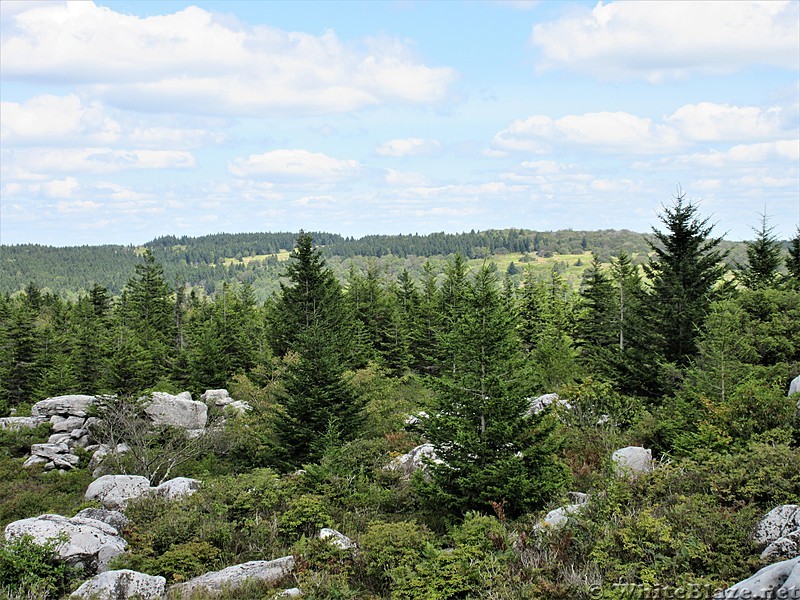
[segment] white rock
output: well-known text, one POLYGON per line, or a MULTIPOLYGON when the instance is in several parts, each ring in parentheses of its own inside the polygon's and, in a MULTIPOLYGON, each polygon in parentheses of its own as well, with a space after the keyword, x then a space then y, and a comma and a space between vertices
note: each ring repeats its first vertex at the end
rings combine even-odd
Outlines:
POLYGON ((343 534, 333 529, 327 528, 323 528, 319 533, 319 538, 322 539, 327 540, 329 544, 343 550, 355 548, 356 544, 343 534))
POLYGON ((52 460, 57 456, 69 453, 69 448, 66 443, 48 444, 33 444, 31 447, 31 454, 43 457, 52 460))
POLYGON ((759 557, 764 561, 791 558, 800 555, 800 529, 786 535, 774 541, 767 546, 759 557))
POLYGON ((35 417, 59 415, 70 415, 80 417, 86 417, 88 409, 96 402, 96 397, 87 395, 66 395, 64 396, 52 397, 34 404, 31 410, 31 414, 35 417))
POLYGON ((65 417, 57 415, 50 416, 50 421, 52 425, 52 429, 54 433, 66 432, 70 432, 74 429, 81 429, 85 423, 85 419, 83 417, 73 416, 65 417))
POLYGON ((790 396, 796 393, 800 393, 800 375, 799 375, 791 381, 789 388, 788 395, 790 396))
POLYGON ((158 486, 152 489, 153 493, 157 495, 171 500, 184 498, 192 494, 200 488, 201 482, 195 479, 183 477, 179 477, 164 482, 158 486))
POLYGON ((171 586, 170 591, 173 591, 186 598, 196 590, 203 590, 214 593, 227 589, 235 589, 248 580, 258 580, 269 583, 277 583, 293 571, 295 563, 293 555, 269 561, 252 561, 229 567, 219 571, 206 573, 182 583, 171 586))
POLYGON ((386 469, 400 471, 404 477, 410 477, 413 472, 419 469, 425 470, 427 466, 423 461, 423 457, 427 457, 431 461, 437 464, 442 464, 441 460, 437 458, 433 444, 424 444, 414 448, 406 454, 396 457, 387 465, 386 469))
POLYGON ((71 454, 64 454, 53 457, 52 461, 55 468, 68 470, 77 467, 80 461, 79 457, 75 455, 71 454))
POLYGON ((552 393, 530 399, 529 406, 527 412, 528 416, 533 416, 542 412, 550 406, 554 404, 568 410, 572 408, 571 404, 567 400, 559 398, 558 394, 552 393))
POLYGON ((104 475, 91 483, 88 487, 84 497, 88 500, 98 500, 107 509, 124 509, 128 501, 142 496, 150 492, 150 484, 148 479, 140 476, 122 475, 104 475))
POLYGON ((614 471, 619 477, 635 477, 641 474, 650 472, 653 468, 652 451, 642 447, 631 446, 615 451, 612 456, 614 471))
POLYGON ((800 506, 795 504, 788 504, 779 506, 774 508, 765 515, 756 527, 752 537, 757 542, 763 544, 769 544, 791 533, 800 529, 800 506))
POLYGON ((201 397, 202 401, 206 403, 213 403, 217 406, 224 406, 231 403, 233 401, 227 389, 211 389, 204 392, 201 397))
POLYGON ((773 564, 763 568, 751 577, 740 582, 715 596, 714 599, 742 599, 746 598, 753 599, 781 598, 792 599, 800 598, 800 556, 795 558, 773 564))
POLYGON ((544 530, 550 528, 559 528, 565 524, 566 524, 570 516, 578 513, 585 508, 585 504, 571 504, 569 505, 557 508, 549 512, 540 523, 535 526, 533 530, 544 530))
POLYGON ((224 406, 225 413, 230 413, 237 416, 240 416, 249 411, 252 410, 252 406, 248 403, 244 401, 235 400, 224 406))
POLYGON ((207 407, 206 403, 191 400, 191 396, 187 391, 175 396, 161 392, 153 392, 151 402, 145 407, 145 412, 155 424, 169 425, 189 430, 205 428, 207 420, 207 407))
POLYGON ((36 455, 32 455, 23 463, 23 467, 29 467, 37 465, 44 464, 51 462, 46 458, 36 455))
POLYGON ((62 535, 66 536, 66 540, 58 544, 55 549, 61 559, 71 566, 81 565, 88 573, 105 571, 110 560, 125 551, 127 544, 119 535, 115 528, 101 521, 78 517, 68 518, 58 515, 46 514, 36 517, 12 522, 5 528, 5 539, 9 540, 26 535, 32 536, 36 544, 43 544, 62 535))
POLYGON ((47 420, 45 418, 32 416, 28 417, 15 417, 10 417, 0 418, 0 429, 6 429, 16 431, 24 429, 34 428, 47 420))
POLYGON ((296 588, 291 588, 283 590, 283 591, 276 594, 275 599, 282 598, 295 597, 299 597, 304 596, 300 588, 294 587, 296 588))
POLYGON ((95 508, 87 508, 78 512, 74 517, 92 519, 101 521, 115 528, 118 532, 122 532, 129 523, 129 519, 123 514, 117 511, 95 508))
POLYGON ((92 599, 99 598, 111 600, 122 600, 135 597, 140 600, 160 600, 166 593, 166 578, 159 576, 153 576, 126 569, 125 570, 107 571, 96 576, 82 584, 70 597, 76 599, 92 599))
POLYGON ((51 435, 48 439, 48 444, 67 444, 68 441, 72 439, 70 433, 63 432, 61 433, 56 433, 51 435))

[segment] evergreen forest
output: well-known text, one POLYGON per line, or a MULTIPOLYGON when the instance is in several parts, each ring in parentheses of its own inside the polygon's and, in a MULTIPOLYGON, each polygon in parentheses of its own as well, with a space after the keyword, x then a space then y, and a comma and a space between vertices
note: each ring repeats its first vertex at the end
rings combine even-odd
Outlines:
MULTIPOLYGON (((790 382, 800 374, 800 230, 788 243, 777 240, 766 216, 753 226, 753 241, 728 243, 696 206, 680 195, 664 208, 652 233, 503 230, 450 234, 349 238, 327 233, 218 234, 199 238, 162 237, 139 247, 82 247, 4 246, 0 248, 0 417, 29 415, 35 402, 71 393, 112 398, 117 416, 136 413, 137 400, 154 392, 202 394, 223 388, 250 408, 235 418, 210 405, 215 432, 185 454, 170 430, 143 439, 145 462, 120 460, 119 472, 146 476, 155 487, 168 477, 188 476, 202 481, 199 491, 178 501, 146 496, 127 505, 126 550, 111 566, 162 576, 171 584, 242 562, 294 555, 297 568, 284 582, 223 591, 224 598, 271 598, 283 588, 299 587, 306 598, 442 599, 469 598, 562 600, 631 597, 620 584, 663 589, 723 590, 766 566, 752 531, 768 510, 800 499, 800 396, 787 397, 790 382), (628 445, 652 450, 653 468, 637 477, 618 476, 610 457, 628 445), (433 450, 412 473, 386 466, 424 443, 433 450), (587 501, 556 526, 542 520, 577 494, 587 501), (356 543, 358 551, 329 544, 317 534, 332 527, 356 543), (550 403, 533 411, 533 400, 550 394, 550 403)), ((0 429, 0 525, 47 513, 69 516, 96 503, 83 496, 93 477, 88 452, 68 471, 21 466, 33 445, 48 440, 51 424, 29 429, 0 429)), ((65 598, 87 577, 57 561, 52 547, 34 547, 24 540, 0 542, 0 588, 10 598, 65 598)))

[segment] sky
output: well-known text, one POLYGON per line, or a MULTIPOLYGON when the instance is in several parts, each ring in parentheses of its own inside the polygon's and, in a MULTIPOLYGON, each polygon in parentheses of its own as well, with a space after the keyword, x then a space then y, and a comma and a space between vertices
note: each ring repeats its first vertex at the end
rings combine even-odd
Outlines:
POLYGON ((241 2, 0 0, 0 243, 63 246, 91 244, 141 244, 159 236, 268 231, 320 230, 358 237, 369 234, 455 232, 501 228, 651 231, 677 195, 684 194, 718 234, 732 240, 752 239, 764 216, 778 238, 789 239, 800 224, 800 0, 627 2, 485 1, 241 2))

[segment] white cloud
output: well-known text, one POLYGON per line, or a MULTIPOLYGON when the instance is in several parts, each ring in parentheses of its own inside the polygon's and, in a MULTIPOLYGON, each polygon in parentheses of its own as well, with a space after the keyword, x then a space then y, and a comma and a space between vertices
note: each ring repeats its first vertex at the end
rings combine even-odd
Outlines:
POLYGON ((421 138, 403 138, 390 140, 382 143, 376 147, 375 152, 378 156, 391 157, 422 156, 435 154, 441 149, 441 143, 436 140, 429 140, 421 138))
POLYGON ((696 141, 740 141, 744 139, 766 139, 783 135, 787 129, 783 124, 784 111, 779 107, 764 109, 754 106, 743 107, 705 102, 682 106, 670 116, 666 117, 666 121, 676 127, 685 138, 696 141))
POLYGON ((80 185, 75 177, 67 177, 62 180, 53 180, 40 184, 41 189, 45 196, 55 198, 68 198, 72 196, 74 192, 80 188, 80 185))
POLYGON ((592 9, 574 11, 557 21, 534 25, 531 40, 541 51, 540 68, 564 68, 607 79, 643 78, 653 82, 684 77, 694 73, 725 73, 739 70, 748 65, 768 65, 796 69, 800 66, 800 30, 797 25, 800 18, 800 3, 790 0, 768 2, 755 0, 677 2, 664 0, 645 2, 600 2, 592 9))
POLYGON ((97 102, 84 106, 76 93, 65 96, 43 95, 32 98, 22 104, 13 102, 0 102, 0 140, 6 144, 25 144, 70 142, 74 143, 78 137, 88 144, 110 144, 118 139, 120 132, 120 125, 107 116, 97 102))
POLYGON ((335 181, 354 176, 362 168, 359 162, 352 160, 340 160, 321 153, 314 153, 299 149, 280 149, 257 155, 251 155, 247 158, 236 158, 228 163, 228 169, 231 174, 238 177, 249 177, 272 178, 282 180, 319 181, 335 181))
POLYGON ((536 115, 523 119, 514 120, 509 127, 495 134, 492 144, 497 149, 513 151, 527 151, 537 153, 548 153, 555 144, 585 145, 607 150, 635 153, 665 152, 677 148, 681 143, 677 130, 670 126, 653 123, 651 119, 644 118, 624 112, 598 112, 579 115, 567 115, 557 119, 544 115, 536 115))
MULTIPOLYGON (((726 150, 714 150, 707 152, 679 155, 658 161, 657 165, 695 166, 724 168, 729 167, 737 168, 741 165, 761 165, 772 164, 776 166, 787 163, 796 165, 800 159, 800 139, 758 143, 734 145, 726 150)), ((643 163, 635 163, 633 167, 646 170, 654 167, 653 163, 647 162, 643 163)))
POLYGON ((412 56, 406 44, 387 38, 368 39, 357 45, 342 42, 331 30, 319 36, 264 26, 235 25, 194 5, 172 14, 143 18, 119 13, 91 2, 72 2, 58 6, 36 7, 10 15, 4 22, 4 33, 0 50, 0 65, 4 78, 30 81, 47 80, 84 85, 91 92, 118 106, 158 112, 172 112, 262 116, 269 114, 313 114, 348 111, 388 103, 426 104, 442 102, 457 74, 451 68, 427 66, 412 56))
MULTIPOLYGON (((33 173, 107 173, 123 171, 149 169, 189 169, 195 167, 196 163, 194 155, 188 151, 138 149, 128 150, 114 150, 110 148, 26 148, 9 152, 6 160, 10 163, 9 167, 21 174, 28 172, 33 173)), ((13 171, 9 170, 7 176, 13 176, 13 171)))

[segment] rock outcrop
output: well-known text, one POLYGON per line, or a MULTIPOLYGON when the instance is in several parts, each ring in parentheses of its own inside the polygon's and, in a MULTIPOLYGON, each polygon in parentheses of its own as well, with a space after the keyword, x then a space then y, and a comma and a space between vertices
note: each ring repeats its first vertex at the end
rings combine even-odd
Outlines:
POLYGON ((225 589, 231 590, 240 586, 246 581, 255 579, 267 583, 278 583, 294 570, 295 565, 294 556, 286 556, 281 558, 269 561, 252 561, 229 567, 218 571, 206 573, 182 583, 171 586, 170 591, 183 596, 188 596, 193 592, 202 590, 208 593, 217 593, 225 589))
POLYGON ((139 600, 159 600, 164 597, 166 590, 166 578, 159 576, 153 576, 125 569, 123 570, 107 571, 96 576, 83 583, 77 590, 70 595, 70 599, 95 599, 99 598, 111 600, 125 600, 133 597, 139 600))
POLYGON ((206 390, 200 398, 207 404, 212 404, 217 407, 222 409, 227 413, 235 415, 240 415, 253 409, 249 403, 232 398, 227 389, 216 389, 212 390, 206 390))
POLYGON ((326 540, 331 545, 342 550, 347 550, 356 549, 356 544, 346 536, 338 531, 330 528, 322 528, 319 533, 319 538, 326 540))
POLYGON ((101 521, 115 528, 118 532, 122 532, 129 524, 129 520, 125 515, 118 511, 94 508, 87 508, 78 512, 75 516, 77 518, 86 518, 101 521))
POLYGON ((534 398, 529 398, 529 406, 527 412, 528 416, 533 416, 542 412, 552 405, 560 406, 568 410, 572 408, 571 404, 566 400, 559 397, 558 394, 550 393, 534 398))
POLYGON ((399 471, 405 478, 409 478, 415 470, 424 470, 428 467, 422 459, 425 457, 434 463, 440 464, 442 461, 437 458, 433 444, 424 444, 416 447, 407 453, 396 457, 386 466, 386 470, 399 471))
POLYGON ((721 600, 725 599, 736 600, 745 598, 762 600, 778 598, 793 599, 800 598, 800 556, 792 559, 772 564, 760 570, 751 577, 738 583, 715 596, 714 600, 721 600))
POLYGON ((88 500, 98 500, 106 509, 124 509, 129 501, 140 497, 150 492, 151 487, 148 479, 142 476, 122 475, 104 475, 91 483, 88 487, 84 497, 88 500))
POLYGON ((800 505, 789 504, 776 507, 767 513, 757 525, 752 537, 757 542, 767 545, 761 555, 762 560, 775 560, 781 558, 790 558, 800 554, 800 505))
POLYGON ((193 401, 189 392, 183 392, 176 396, 162 392, 153 392, 150 402, 146 407, 145 412, 155 425, 168 425, 188 430, 199 430, 205 428, 207 421, 207 405, 203 402, 193 401))
POLYGON ((92 574, 105 571, 110 560, 125 551, 128 543, 120 537, 117 529, 99 520, 80 517, 67 518, 59 515, 47 514, 37 517, 19 520, 11 523, 5 528, 5 539, 10 540, 29 534, 37 544, 44 545, 50 540, 57 539, 63 536, 65 541, 59 542, 55 549, 61 559, 69 565, 82 567, 86 573, 92 574))
POLYGON ((153 494, 172 500, 180 499, 188 496, 192 494, 200 488, 201 482, 195 479, 183 477, 179 477, 164 482, 158 486, 150 489, 153 494))
POLYGON ((652 451, 643 447, 629 446, 614 452, 611 457, 615 474, 621 477, 627 477, 634 478, 640 475, 650 472, 653 468, 652 451))
POLYGON ((800 393, 800 375, 796 376, 790 383, 788 394, 790 396, 794 394, 800 393))
POLYGON ((18 431, 24 429, 29 429, 34 428, 48 420, 43 417, 24 416, 20 417, 14 416, 8 417, 0 418, 0 429, 6 429, 14 431, 18 431))

